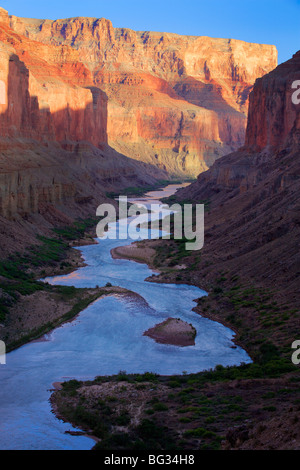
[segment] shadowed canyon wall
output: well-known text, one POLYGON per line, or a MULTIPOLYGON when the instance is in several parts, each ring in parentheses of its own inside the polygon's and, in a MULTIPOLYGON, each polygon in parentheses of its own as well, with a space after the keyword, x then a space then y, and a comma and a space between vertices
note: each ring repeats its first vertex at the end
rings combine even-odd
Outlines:
MULTIPOLYGON (((64 50, 66 55, 77 54, 77 59, 86 69, 85 79, 89 76, 95 86, 100 87, 108 96, 107 123, 108 142, 115 149, 132 158, 150 163, 175 175, 196 176, 213 164, 217 158, 238 148, 244 143, 249 94, 256 79, 277 66, 277 52, 274 46, 253 44, 231 39, 220 39, 151 32, 138 32, 123 28, 114 28, 109 20, 92 18, 74 18, 54 21, 25 19, 11 16, 8 21, 13 30, 26 37, 64 50)), ((69 65, 65 63, 64 68, 72 72, 69 65)), ((59 62, 58 56, 53 60, 59 62)))
POLYGON ((208 201, 210 209, 206 216, 205 241, 202 253, 204 265, 207 259, 209 275, 215 276, 217 271, 228 271, 271 287, 277 286, 279 291, 286 293, 286 298, 291 302, 298 298, 300 257, 299 252, 300 226, 300 206, 299 202, 300 180, 300 104, 292 98, 295 91, 292 84, 299 79, 300 67, 300 50, 291 59, 280 65, 273 71, 256 81, 254 88, 250 95, 249 113, 245 146, 237 151, 221 158, 207 171, 199 175, 197 181, 179 192, 177 197, 182 200, 208 201), (210 266, 211 259, 214 266, 210 266))

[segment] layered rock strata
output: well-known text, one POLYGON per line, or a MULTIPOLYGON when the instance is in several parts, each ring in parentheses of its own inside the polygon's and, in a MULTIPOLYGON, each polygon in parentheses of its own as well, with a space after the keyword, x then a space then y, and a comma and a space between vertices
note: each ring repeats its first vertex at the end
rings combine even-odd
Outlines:
POLYGON ((108 145, 107 132, 107 95, 99 88, 94 86, 90 71, 80 60, 78 52, 67 46, 46 45, 23 36, 13 31, 9 26, 9 15, 2 9, 0 13, 0 82, 1 86, 0 113, 0 216, 10 219, 19 216, 23 218, 43 211, 46 203, 70 215, 70 205, 72 215, 96 214, 96 208, 105 198, 105 191, 115 191, 130 186, 141 186, 151 184, 168 176, 166 172, 150 165, 130 159, 115 151, 108 145))
POLYGON ((253 44, 231 39, 220 39, 152 32, 139 32, 124 28, 114 28, 109 20, 102 18, 73 18, 53 21, 18 18, 11 15, 9 23, 13 30, 26 37, 70 52, 77 53, 80 61, 92 77, 93 84, 100 87, 108 95, 107 130, 108 141, 112 147, 130 157, 152 163, 172 174, 195 176, 210 167, 217 158, 239 148, 244 142, 249 93, 256 79, 277 66, 277 52, 274 46, 253 44))

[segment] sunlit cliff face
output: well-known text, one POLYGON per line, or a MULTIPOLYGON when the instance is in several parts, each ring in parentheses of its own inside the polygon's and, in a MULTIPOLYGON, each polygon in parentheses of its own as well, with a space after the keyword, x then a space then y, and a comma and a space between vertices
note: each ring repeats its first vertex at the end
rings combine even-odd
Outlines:
MULTIPOLYGON (((207 169, 218 157, 244 144, 248 96, 255 79, 275 66, 277 54, 274 47, 229 40, 115 29, 108 20, 83 18, 56 21, 30 20, 12 17, 2 9, 0 13, 0 77, 6 99, 0 106, 1 155, 0 159, 2 192, 0 196, 0 215, 11 218, 17 213, 24 215, 45 210, 44 204, 66 205, 66 201, 91 200, 97 191, 98 204, 101 191, 109 191, 143 182, 149 183, 175 175, 180 177, 195 176, 207 169), (115 151, 135 160, 125 159, 115 151)), ((85 206, 76 205, 75 210, 77 216, 82 213, 85 206)))
MULTIPOLYGON (((60 76, 78 86, 96 86, 102 89, 108 98, 107 111, 107 139, 111 146, 131 158, 146 161, 168 171, 172 174, 196 176, 210 166, 218 157, 238 148, 244 144, 249 93, 256 79, 277 66, 277 52, 274 46, 252 44, 237 40, 177 35, 168 33, 138 32, 123 28, 114 28, 109 20, 90 18, 74 18, 56 21, 23 19, 12 16, 9 20, 10 27, 17 33, 38 42, 43 49, 43 57, 49 65, 58 67, 60 76)), ((66 97, 56 89, 58 100, 49 98, 40 90, 44 101, 49 103, 50 110, 57 111, 56 106, 65 106, 66 97)), ((69 98, 71 108, 77 110, 80 102, 73 93, 69 98)), ((52 95, 53 84, 49 88, 49 95, 52 95)), ((33 75, 40 72, 31 68, 33 75)), ((95 142, 93 131, 90 138, 95 142)))

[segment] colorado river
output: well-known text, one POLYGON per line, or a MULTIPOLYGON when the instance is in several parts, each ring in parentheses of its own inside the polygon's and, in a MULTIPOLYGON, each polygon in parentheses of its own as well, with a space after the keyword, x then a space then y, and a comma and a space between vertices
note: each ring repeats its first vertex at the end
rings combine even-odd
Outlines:
MULTIPOLYGON (((54 450, 71 449, 91 449, 95 442, 90 438, 65 434, 66 430, 75 430, 72 426, 59 420, 52 414, 49 399, 54 382, 75 378, 81 380, 92 379, 96 376, 116 374, 121 370, 131 373, 153 372, 166 375, 198 372, 221 364, 225 366, 252 362, 246 352, 240 348, 232 349, 234 332, 219 323, 203 318, 192 311, 196 299, 207 294, 197 287, 179 284, 161 284, 145 281, 153 272, 146 265, 132 261, 112 259, 110 252, 113 247, 130 244, 131 240, 115 240, 105 239, 94 245, 79 247, 87 265, 68 275, 45 279, 48 283, 81 287, 104 286, 108 283, 126 288, 139 294, 144 300, 114 296, 104 297, 93 303, 76 318, 53 331, 43 341, 30 343, 8 354, 5 365, 0 366, 0 449, 29 450, 33 449, 54 450), (197 331, 195 346, 180 347, 157 343, 150 338, 143 336, 143 332, 171 316, 192 323, 197 331)), ((155 200, 175 192, 176 187, 172 186, 150 194, 140 202, 155 200)))

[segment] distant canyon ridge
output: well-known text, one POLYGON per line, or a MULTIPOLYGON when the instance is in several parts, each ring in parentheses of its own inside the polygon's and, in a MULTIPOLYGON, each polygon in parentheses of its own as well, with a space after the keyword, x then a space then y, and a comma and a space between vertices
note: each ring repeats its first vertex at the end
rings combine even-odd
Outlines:
POLYGON ((6 15, 3 10, 4 22, 22 39, 16 54, 29 70, 29 93, 36 98, 36 104, 52 114, 58 114, 57 119, 51 129, 57 140, 88 140, 96 145, 104 141, 117 151, 131 158, 152 164, 172 175, 196 176, 211 166, 217 158, 244 145, 249 95, 256 79, 273 70, 277 64, 277 51, 275 46, 248 43, 238 40, 191 36, 154 32, 138 32, 124 28, 114 28, 109 20, 102 18, 73 18, 54 21, 22 18, 6 15), (88 104, 97 109, 97 114, 88 127, 72 115, 88 104), (62 79, 67 86, 58 86, 57 81, 62 79))

